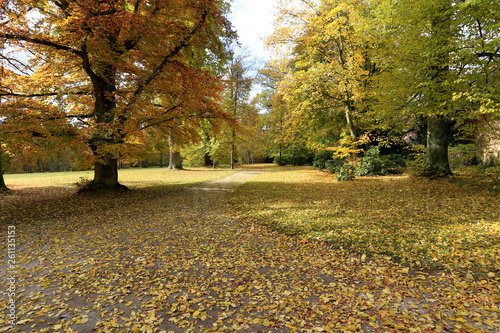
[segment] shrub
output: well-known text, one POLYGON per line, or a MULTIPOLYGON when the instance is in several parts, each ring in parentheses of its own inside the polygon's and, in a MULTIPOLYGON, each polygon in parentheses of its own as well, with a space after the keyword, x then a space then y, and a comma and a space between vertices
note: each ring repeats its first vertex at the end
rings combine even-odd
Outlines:
POLYGON ((407 148, 407 156, 409 160, 407 164, 409 174, 413 176, 419 176, 423 174, 425 169, 426 159, 426 145, 413 145, 408 147, 407 148))
POLYGON ((77 192, 80 193, 91 191, 93 190, 93 180, 90 179, 86 177, 80 177, 78 181, 73 184, 77 187, 77 192))
POLYGON ((344 163, 343 165, 339 167, 335 177, 339 181, 347 181, 352 180, 355 178, 356 170, 355 166, 353 164, 349 163, 344 163))
POLYGON ((291 147, 293 148, 288 148, 286 153, 282 153, 281 158, 281 164, 279 154, 273 155, 274 159, 274 163, 281 165, 287 165, 291 164, 295 166, 306 165, 311 165, 314 157, 313 153, 309 149, 302 147, 291 147))
POLYGON ((281 154, 281 160, 279 154, 275 155, 274 156, 274 163, 281 166, 291 164, 293 163, 293 159, 292 155, 284 153, 281 154))
POLYGON ((331 173, 337 173, 346 162, 346 158, 334 158, 336 159, 331 159, 326 162, 325 164, 325 168, 331 173))
POLYGON ((366 151, 363 157, 360 161, 357 169, 356 174, 361 176, 368 175, 378 175, 395 174, 399 174, 403 172, 403 167, 407 164, 402 156, 398 154, 384 155, 380 155, 380 146, 375 146, 366 151))
POLYGON ((460 144, 449 148, 449 162, 451 167, 460 167, 473 165, 477 165, 478 163, 475 150, 475 144, 460 144))
POLYGON ((322 150, 314 157, 313 162, 313 166, 320 170, 320 171, 326 168, 326 162, 333 159, 333 152, 329 150, 322 150))

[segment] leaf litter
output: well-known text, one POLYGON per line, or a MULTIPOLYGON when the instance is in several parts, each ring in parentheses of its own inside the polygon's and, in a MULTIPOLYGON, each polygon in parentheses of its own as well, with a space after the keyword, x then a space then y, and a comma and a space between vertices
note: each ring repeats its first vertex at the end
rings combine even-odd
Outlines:
MULTIPOLYGON (((362 251, 361 245, 345 246, 307 231, 289 235, 270 226, 275 225, 273 211, 283 209, 283 205, 316 202, 310 209, 322 210, 331 203, 326 199, 338 185, 308 170, 240 173, 222 179, 191 186, 143 188, 123 194, 73 198, 44 202, 44 208, 37 217, 28 211, 16 210, 1 224, 16 224, 20 272, 17 282, 17 326, 9 327, 5 311, 0 316, 0 332, 309 332, 497 332, 500 328, 500 291, 497 271, 487 272, 467 264, 464 272, 451 265, 440 268, 416 264, 417 257, 397 257, 388 253, 362 251), (245 184, 232 195, 232 189, 248 180, 245 184), (269 221, 262 221, 261 216, 269 216, 269 221)), ((290 206, 288 210, 290 219, 295 218, 298 210, 290 206)), ((0 306, 6 309, 8 298, 3 292, 0 306)), ((498 257, 488 263, 498 264, 498 257)), ((344 216, 341 211, 331 216, 344 216)))

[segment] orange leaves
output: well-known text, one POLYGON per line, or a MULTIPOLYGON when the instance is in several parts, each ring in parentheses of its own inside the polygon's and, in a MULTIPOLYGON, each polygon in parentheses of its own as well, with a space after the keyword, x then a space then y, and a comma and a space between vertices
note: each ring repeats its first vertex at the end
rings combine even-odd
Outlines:
MULTIPOLYGON (((197 130, 208 122, 227 119, 219 104, 222 87, 221 77, 212 69, 219 68, 224 59, 223 39, 234 36, 219 1, 209 0, 192 5, 190 0, 169 1, 163 0, 157 1, 154 6, 139 1, 133 5, 125 0, 111 2, 80 1, 67 5, 54 5, 53 10, 37 12, 36 21, 28 32, 25 27, 30 18, 21 8, 25 4, 21 1, 11 1, 12 15, 0 28, 0 37, 5 38, 6 47, 13 50, 27 48, 34 54, 31 58, 20 52, 8 55, 14 60, 1 64, 8 76, 2 73, 2 102, 8 101, 14 114, 18 115, 27 110, 34 112, 52 108, 63 112, 60 116, 74 132, 79 134, 77 139, 105 162, 118 156, 134 156, 138 150, 123 142, 135 140, 142 132, 156 128, 163 131, 181 126, 183 130, 178 132, 178 145, 198 139, 197 130), (32 63, 22 64, 28 57, 32 63)), ((26 131, 27 126, 18 125, 18 132, 26 131)), ((37 126, 42 123, 40 115, 35 118, 37 126)))

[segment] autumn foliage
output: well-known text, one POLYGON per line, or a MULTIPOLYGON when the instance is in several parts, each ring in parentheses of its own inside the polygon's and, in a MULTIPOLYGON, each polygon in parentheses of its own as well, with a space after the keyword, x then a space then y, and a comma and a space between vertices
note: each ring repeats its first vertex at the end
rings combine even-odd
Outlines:
POLYGON ((31 2, 14 0, 2 3, 0 37, 3 43, 2 64, 5 69, 0 93, 3 98, 2 113, 6 123, 5 136, 13 135, 23 123, 28 122, 32 132, 41 133, 53 121, 61 121, 74 132, 76 140, 85 143, 92 153, 95 168, 94 185, 103 188, 120 188, 117 173, 117 159, 134 153, 134 142, 150 130, 179 133, 180 141, 196 140, 198 134, 196 130, 202 122, 228 118, 218 107, 222 84, 218 71, 225 58, 224 51, 225 43, 235 36, 225 16, 228 7, 222 0, 192 1, 188 0, 147 2, 139 1, 47 1, 31 2))

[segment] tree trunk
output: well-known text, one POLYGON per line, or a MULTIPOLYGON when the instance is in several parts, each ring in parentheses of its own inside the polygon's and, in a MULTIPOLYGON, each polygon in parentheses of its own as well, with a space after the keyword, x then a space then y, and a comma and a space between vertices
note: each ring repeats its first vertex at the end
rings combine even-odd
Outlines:
POLYGON ((176 170, 180 170, 183 169, 182 166, 182 159, 179 151, 174 151, 174 147, 171 136, 170 135, 168 139, 169 147, 169 164, 168 169, 176 170))
MULTIPOLYGON (((99 151, 108 144, 123 144, 123 138, 122 134, 119 129, 112 135, 105 130, 106 127, 116 121, 116 97, 115 99, 116 88, 115 79, 117 71, 113 64, 104 64, 100 70, 100 75, 97 75, 92 69, 89 62, 84 62, 84 68, 91 78, 94 90, 95 101, 94 104, 94 117, 97 127, 92 136, 90 143, 90 147, 93 153, 97 158, 94 164, 94 179, 88 188, 81 188, 79 192, 110 190, 121 189, 127 189, 127 187, 118 183, 118 161, 116 157, 99 151)), ((126 116, 122 116, 117 120, 120 125, 126 120, 126 116)), ((108 36, 109 41, 113 44, 114 36, 108 36)))
POLYGON ((234 165, 235 151, 235 144, 236 132, 234 128, 233 127, 232 134, 231 151, 231 162, 230 160, 231 169, 234 169, 234 165))
POLYGON ((280 141, 279 150, 279 158, 278 165, 280 165, 281 167, 282 163, 282 144, 280 141))
POLYGON ((445 176, 451 174, 448 158, 449 127, 449 121, 443 116, 428 117, 427 140, 426 163, 424 174, 427 176, 445 176))
MULTIPOLYGON (((210 154, 207 150, 204 154, 204 166, 206 167, 214 165, 210 154)), ((211 139, 209 135, 205 133, 205 142, 209 144, 211 139)), ((206 143, 205 145, 207 145, 206 143)))
POLYGON ((179 151, 170 151, 169 158, 169 164, 168 169, 179 170, 183 169, 182 164, 182 160, 181 155, 179 151))
POLYGON ((123 189, 127 189, 127 186, 121 185, 118 181, 118 159, 111 159, 105 164, 96 161, 94 168, 94 179, 92 184, 92 188, 97 191, 108 190, 123 189))
POLYGON ((357 143, 358 139, 354 129, 354 127, 352 119, 352 114, 354 110, 354 108, 350 99, 350 93, 346 91, 345 111, 346 121, 349 131, 350 135, 353 145, 353 154, 352 159, 355 164, 357 164, 358 156, 358 145, 357 143))
POLYGON ((213 163, 210 155, 207 151, 204 155, 204 166, 211 166, 213 163))
POLYGON ((11 192, 11 191, 6 185, 4 179, 3 172, 2 157, 2 153, 0 150, 0 193, 11 192))

